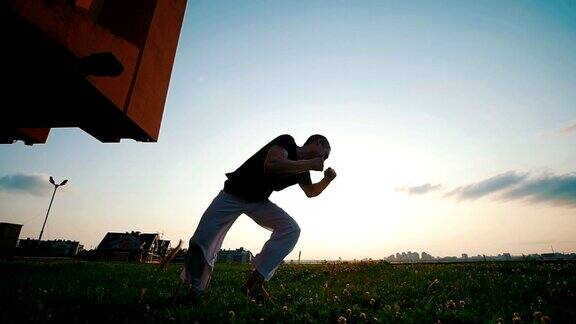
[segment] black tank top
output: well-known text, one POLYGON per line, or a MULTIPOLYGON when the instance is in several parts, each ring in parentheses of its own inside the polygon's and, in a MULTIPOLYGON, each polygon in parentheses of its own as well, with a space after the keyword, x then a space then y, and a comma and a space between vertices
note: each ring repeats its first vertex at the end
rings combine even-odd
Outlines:
POLYGON ((277 137, 263 147, 252 156, 233 172, 226 173, 227 179, 224 184, 224 191, 248 201, 266 201, 273 191, 278 191, 295 184, 312 184, 309 171, 289 176, 281 176, 268 174, 264 173, 264 164, 268 151, 272 146, 277 145, 285 149, 288 153, 288 160, 298 160, 297 151, 297 146, 292 136, 286 134, 277 137))

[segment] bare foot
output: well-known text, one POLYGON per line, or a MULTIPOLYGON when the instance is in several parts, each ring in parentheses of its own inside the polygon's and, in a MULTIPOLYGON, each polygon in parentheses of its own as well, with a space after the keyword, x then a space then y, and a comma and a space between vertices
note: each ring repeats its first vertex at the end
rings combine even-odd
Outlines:
POLYGON ((256 300, 262 302, 266 302, 270 301, 270 297, 269 293, 265 290, 264 285, 264 278, 258 271, 254 270, 251 274, 246 282, 239 290, 248 297, 256 300))

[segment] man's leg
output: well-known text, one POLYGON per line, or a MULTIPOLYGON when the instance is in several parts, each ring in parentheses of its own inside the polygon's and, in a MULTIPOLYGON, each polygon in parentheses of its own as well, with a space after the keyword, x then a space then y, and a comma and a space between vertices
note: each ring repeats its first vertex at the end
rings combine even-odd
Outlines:
POLYGON ((191 299, 197 299, 207 287, 209 282, 212 270, 208 265, 206 261, 201 248, 191 239, 189 243, 189 247, 185 256, 184 262, 185 270, 183 270, 185 277, 183 281, 187 282, 191 285, 191 289, 189 297, 191 299))
POLYGON ((269 201, 264 203, 259 204, 245 213, 258 224, 272 231, 271 237, 264 245, 260 253, 255 256, 253 263, 256 269, 265 281, 269 281, 278 266, 287 255, 291 252, 298 240, 300 233, 300 228, 296 222, 282 208, 269 201))
POLYGON ((227 232, 239 215, 243 213, 245 206, 244 202, 233 196, 221 191, 204 213, 194 234, 190 240, 189 249, 186 256, 184 268, 180 276, 183 282, 188 283, 192 285, 192 297, 201 295, 208 285, 213 267, 217 256, 227 232))

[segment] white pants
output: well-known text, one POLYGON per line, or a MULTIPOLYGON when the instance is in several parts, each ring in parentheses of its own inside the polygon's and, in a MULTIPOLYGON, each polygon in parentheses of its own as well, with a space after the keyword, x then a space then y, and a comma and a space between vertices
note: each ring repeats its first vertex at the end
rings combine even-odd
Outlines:
POLYGON ((297 223, 282 209, 270 201, 258 202, 249 202, 221 190, 204 213, 194 234, 190 240, 190 245, 197 245, 202 252, 205 261, 202 266, 191 266, 189 262, 193 262, 199 258, 190 257, 179 277, 183 282, 191 284, 196 291, 200 292, 205 290, 209 282, 212 271, 223 241, 228 231, 237 218, 244 213, 254 220, 259 225, 272 231, 271 237, 264 245, 260 253, 255 256, 253 264, 257 271, 264 276, 265 280, 269 280, 280 263, 293 249, 300 235, 300 229, 297 223), (200 271, 187 271, 193 268, 200 269, 200 271))

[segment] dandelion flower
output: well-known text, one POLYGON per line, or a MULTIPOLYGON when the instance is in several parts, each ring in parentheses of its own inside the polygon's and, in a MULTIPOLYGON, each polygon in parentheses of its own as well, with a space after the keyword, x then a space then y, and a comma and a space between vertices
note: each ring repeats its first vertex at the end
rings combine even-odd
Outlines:
POLYGON ((340 316, 338 319, 338 324, 343 324, 347 323, 347 319, 344 316, 340 316))

